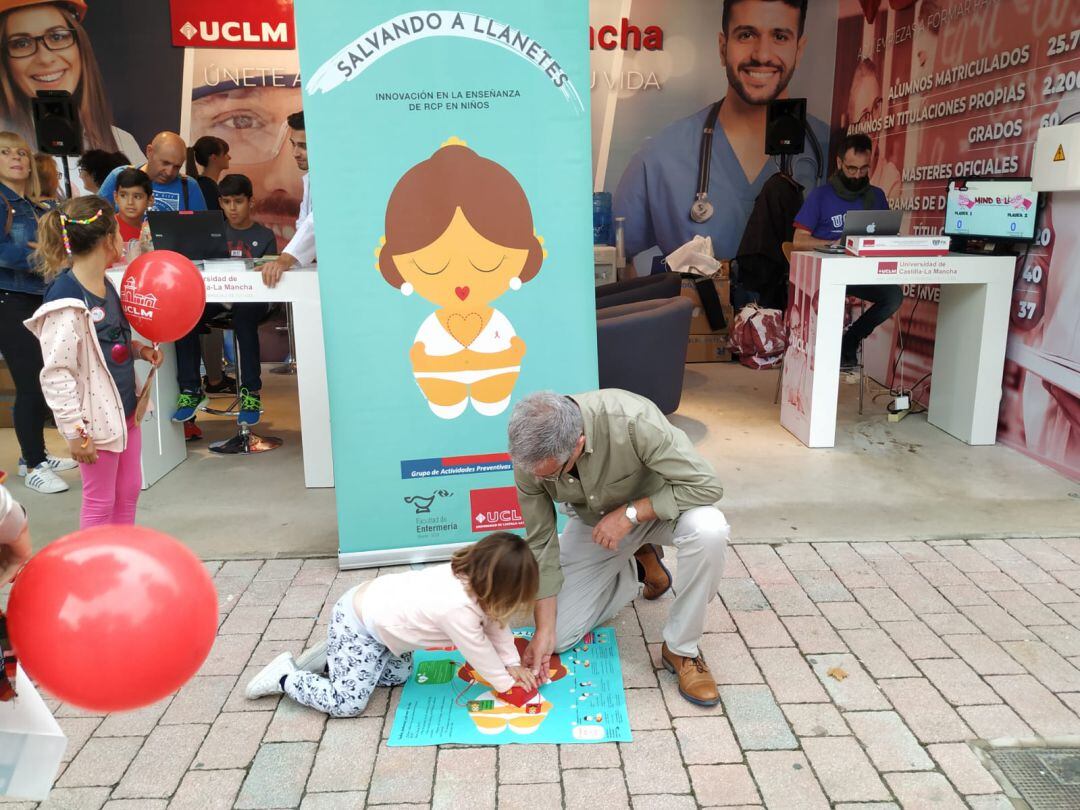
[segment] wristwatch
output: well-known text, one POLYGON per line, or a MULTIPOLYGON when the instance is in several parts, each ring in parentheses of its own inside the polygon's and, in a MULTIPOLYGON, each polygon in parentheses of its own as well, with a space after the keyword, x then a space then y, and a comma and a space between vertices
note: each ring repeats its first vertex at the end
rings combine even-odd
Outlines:
POLYGON ((631 501, 627 506, 625 511, 625 515, 632 525, 636 526, 640 525, 636 508, 631 501))

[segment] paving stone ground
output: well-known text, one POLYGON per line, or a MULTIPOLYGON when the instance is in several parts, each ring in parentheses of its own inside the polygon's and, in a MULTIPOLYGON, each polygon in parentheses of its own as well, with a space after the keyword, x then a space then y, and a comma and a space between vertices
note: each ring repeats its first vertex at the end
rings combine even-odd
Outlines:
MULTIPOLYGON (((719 598, 711 605, 702 649, 720 686, 723 705, 708 711, 680 699, 672 676, 657 667, 669 595, 654 603, 638 601, 613 620, 619 642, 635 742, 627 744, 390 749, 386 745, 399 690, 380 690, 360 719, 330 719, 272 696, 252 703, 241 694, 250 676, 281 650, 297 651, 324 634, 330 605, 359 581, 395 570, 341 572, 328 559, 207 562, 218 588, 221 614, 216 646, 198 676, 175 695, 139 712, 102 717, 47 700, 70 742, 52 797, 40 810, 182 808, 336 808, 400 806, 450 808, 667 808, 732 807, 796 810, 800 808, 1012 808, 971 744, 986 739, 1037 739, 1080 744, 1080 540, 961 540, 734 546, 730 548, 719 598)), ((31 810, 35 804, 0 800, 0 810, 31 810)))

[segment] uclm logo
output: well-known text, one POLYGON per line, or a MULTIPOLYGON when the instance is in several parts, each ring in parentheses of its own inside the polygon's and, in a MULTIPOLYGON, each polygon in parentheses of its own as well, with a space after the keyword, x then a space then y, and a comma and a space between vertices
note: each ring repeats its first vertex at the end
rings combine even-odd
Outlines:
POLYGON ((122 308, 127 317, 152 322, 157 305, 157 298, 153 293, 147 294, 139 292, 137 283, 134 277, 128 277, 122 284, 121 297, 122 308))
POLYGON ((258 44, 285 43, 289 36, 288 24, 284 22, 270 22, 200 20, 197 25, 188 21, 179 30, 190 42, 197 34, 201 43, 214 43, 222 40, 229 43, 258 44))
POLYGON ((517 499, 516 487, 505 487, 470 491, 470 501, 473 532, 489 532, 524 528, 525 524, 517 499))
POLYGON ((292 0, 230 0, 226 4, 216 0, 170 0, 170 9, 173 46, 184 47, 270 49, 295 49, 295 32, 292 0))
POLYGON ((893 261, 891 262, 879 262, 877 272, 879 275, 890 274, 898 274, 898 262, 893 261))

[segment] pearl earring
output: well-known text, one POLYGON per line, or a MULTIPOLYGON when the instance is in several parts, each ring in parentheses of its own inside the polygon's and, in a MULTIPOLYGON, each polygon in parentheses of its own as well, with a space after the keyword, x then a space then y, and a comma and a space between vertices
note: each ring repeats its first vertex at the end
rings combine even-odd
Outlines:
POLYGON ((510 290, 515 291, 521 290, 522 282, 520 277, 512 277, 509 282, 509 286, 510 290))
POLYGON ((404 282, 399 289, 402 295, 407 297, 413 294, 414 290, 414 286, 409 282, 404 282))

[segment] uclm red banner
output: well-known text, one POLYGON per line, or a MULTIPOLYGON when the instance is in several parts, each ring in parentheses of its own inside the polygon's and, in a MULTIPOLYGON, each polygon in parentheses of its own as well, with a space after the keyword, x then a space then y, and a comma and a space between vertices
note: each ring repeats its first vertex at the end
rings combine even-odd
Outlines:
POLYGON ((224 3, 219 0, 170 0, 172 44, 176 46, 186 47, 264 49, 295 49, 295 32, 292 0, 230 0, 224 3))

